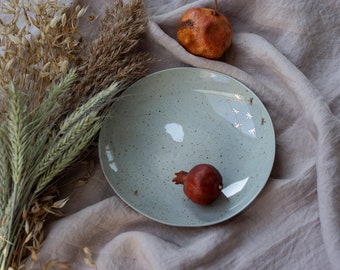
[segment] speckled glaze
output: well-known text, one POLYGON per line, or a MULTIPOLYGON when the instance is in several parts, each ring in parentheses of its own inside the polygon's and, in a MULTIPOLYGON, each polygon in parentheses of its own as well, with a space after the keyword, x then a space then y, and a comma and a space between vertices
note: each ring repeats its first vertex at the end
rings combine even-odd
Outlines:
POLYGON ((140 80, 127 89, 114 105, 100 132, 99 143, 99 152, 102 169, 109 183, 120 198, 135 210, 148 217, 164 224, 189 227, 210 225, 227 220, 241 211, 253 201, 264 187, 272 168, 275 152, 275 139, 273 127, 269 114, 260 100, 250 89, 229 76, 210 70, 189 67, 169 69, 154 73, 140 80), (208 163, 217 168, 223 177, 224 188, 232 187, 242 182, 242 186, 227 197, 223 194, 209 206, 196 205, 183 194, 183 185, 175 185, 172 181, 175 172, 183 170, 188 171, 198 163, 208 163))

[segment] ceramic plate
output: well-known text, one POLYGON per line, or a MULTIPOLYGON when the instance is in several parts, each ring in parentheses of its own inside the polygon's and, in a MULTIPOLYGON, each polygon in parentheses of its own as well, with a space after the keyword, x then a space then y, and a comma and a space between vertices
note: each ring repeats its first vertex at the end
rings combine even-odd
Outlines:
POLYGON ((99 140, 99 152, 102 169, 109 183, 118 196, 135 210, 152 219, 168 225, 193 227, 210 225, 224 221, 239 213, 255 199, 263 188, 271 172, 275 151, 275 139, 273 127, 269 114, 260 100, 251 90, 233 78, 217 72, 196 68, 175 68, 154 73, 141 79, 126 90, 115 103, 101 130, 99 140), (183 192, 183 186, 172 183, 174 173, 183 170, 188 171, 196 164, 207 163, 216 167, 223 177, 223 192, 216 201, 207 206, 200 206, 190 201, 183 192))

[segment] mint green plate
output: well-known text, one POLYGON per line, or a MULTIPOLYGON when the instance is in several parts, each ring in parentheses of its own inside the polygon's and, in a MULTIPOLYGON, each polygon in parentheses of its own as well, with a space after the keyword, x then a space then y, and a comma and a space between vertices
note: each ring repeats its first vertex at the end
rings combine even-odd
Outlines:
POLYGON ((116 101, 100 132, 99 143, 99 152, 102 169, 109 183, 118 196, 127 204, 140 213, 158 222, 170 225, 191 227, 212 225, 226 220, 234 216, 247 207, 258 195, 265 185, 272 169, 275 152, 275 138, 271 118, 259 98, 247 87, 229 76, 210 70, 189 67, 169 69, 154 73, 141 79, 128 88, 116 101), (215 202, 207 206, 200 206, 190 201, 183 192, 183 186, 173 184, 174 173, 182 170, 189 171, 195 164, 208 163, 216 167, 223 177, 224 190, 215 202))

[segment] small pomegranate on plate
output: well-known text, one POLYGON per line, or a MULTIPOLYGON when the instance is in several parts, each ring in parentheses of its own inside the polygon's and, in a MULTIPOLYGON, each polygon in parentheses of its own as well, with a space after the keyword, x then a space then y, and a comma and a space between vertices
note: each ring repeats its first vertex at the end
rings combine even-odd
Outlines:
POLYGON ((218 170, 213 166, 209 164, 200 164, 195 166, 188 172, 182 171, 175 173, 176 177, 172 181, 176 184, 184 184, 183 190, 186 196, 193 202, 202 205, 206 205, 210 204, 217 199, 220 194, 223 187, 222 177, 218 170))

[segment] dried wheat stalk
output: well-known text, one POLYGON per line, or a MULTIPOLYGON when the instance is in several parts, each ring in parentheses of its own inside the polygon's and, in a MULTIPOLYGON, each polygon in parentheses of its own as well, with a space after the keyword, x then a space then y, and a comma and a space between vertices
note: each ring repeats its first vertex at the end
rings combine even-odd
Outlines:
POLYGON ((119 88, 123 90, 129 85, 146 74, 145 66, 152 61, 149 55, 139 51, 141 36, 145 32, 147 21, 147 16, 146 11, 143 7, 143 0, 137 0, 131 1, 128 5, 119 0, 114 5, 107 8, 105 14, 100 23, 97 39, 88 46, 81 65, 80 70, 81 74, 78 76, 82 79, 77 83, 76 90, 78 94, 73 102, 82 103, 83 96, 89 96, 107 87, 114 81, 119 83, 119 88))
MULTIPOLYGON (((147 64, 152 60, 143 53, 138 52, 139 43, 145 30, 147 17, 141 0, 133 0, 126 4, 119 0, 108 9, 101 21, 97 39, 90 44, 82 44, 82 39, 78 29, 79 19, 85 15, 87 8, 76 4, 64 5, 55 0, 24 1, 18 0, 2 0, 0 4, 0 105, 0 179, 0 270, 22 268, 29 253, 32 261, 36 261, 43 238, 43 227, 48 214, 61 215, 60 210, 68 199, 56 201, 58 195, 54 188, 54 180, 78 159, 79 155, 87 149, 98 132, 110 106, 117 95, 136 80, 145 75, 147 64), (86 58, 78 54, 87 48, 86 58)), ((53 261, 44 264, 44 269, 56 266, 68 269, 69 265, 53 261)))
MULTIPOLYGON (((0 20, 0 29, 1 33, 0 42, 0 46, 3 52, 0 56, 0 92, 7 88, 7 86, 11 81, 22 91, 30 91, 33 87, 35 92, 30 92, 32 102, 31 106, 36 107, 53 86, 52 82, 56 82, 67 73, 68 69, 78 60, 81 38, 78 28, 79 20, 85 13, 87 9, 76 4, 70 7, 51 0, 33 1, 9 0, 3 0, 1 4, 1 13, 6 15, 5 19, 0 20)), ((3 91, 1 97, 7 94, 3 91)))

